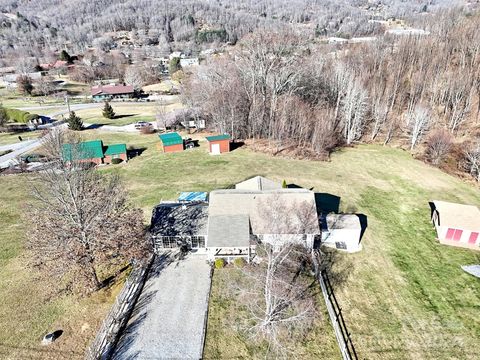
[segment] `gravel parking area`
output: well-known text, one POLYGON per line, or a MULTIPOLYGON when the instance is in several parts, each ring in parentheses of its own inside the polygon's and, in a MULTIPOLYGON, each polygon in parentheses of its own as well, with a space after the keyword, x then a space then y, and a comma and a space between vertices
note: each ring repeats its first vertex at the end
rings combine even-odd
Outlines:
POLYGON ((210 287, 210 267, 206 261, 206 257, 201 255, 188 255, 184 260, 175 260, 170 256, 157 257, 138 302, 135 307, 134 312, 112 358, 119 359, 200 359, 202 355, 204 323, 208 304, 208 295, 210 287))

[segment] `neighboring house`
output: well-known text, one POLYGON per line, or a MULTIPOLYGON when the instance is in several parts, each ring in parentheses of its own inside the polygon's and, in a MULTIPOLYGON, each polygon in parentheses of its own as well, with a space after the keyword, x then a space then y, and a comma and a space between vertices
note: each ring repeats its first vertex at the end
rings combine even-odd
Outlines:
POLYGON ((362 249, 361 243, 360 243, 362 231, 362 226, 359 216, 354 214, 328 214, 327 216, 322 218, 322 245, 333 247, 339 250, 350 252, 356 252, 362 249))
POLYGON ((163 152, 167 153, 170 152, 176 152, 183 151, 184 149, 184 143, 182 137, 176 132, 172 132, 170 133, 160 134, 159 136, 160 142, 163 152))
POLYGON ((128 161, 126 144, 117 144, 104 146, 102 140, 93 140, 77 143, 79 144, 64 144, 63 147, 62 153, 64 161, 69 162, 76 161, 74 162, 94 163, 98 165, 103 163, 108 164, 115 158, 120 158, 125 161, 128 161))
POLYGON ((48 63, 40 64, 40 66, 43 70, 48 71, 52 69, 68 68, 72 68, 75 66, 72 64, 69 65, 67 61, 61 60, 56 60, 56 61, 52 63, 48 63))
POLYGON ((91 89, 91 95, 93 100, 97 101, 101 101, 115 99, 121 99, 132 98, 134 95, 134 87, 131 85, 117 85, 111 84, 109 85, 103 85, 93 86, 91 89))
POLYGON ((42 77, 42 73, 40 72, 31 72, 33 73, 20 74, 16 73, 12 74, 5 74, 5 75, 1 77, 2 82, 7 86, 5 87, 15 88, 17 85, 17 81, 18 77, 23 76, 27 76, 31 79, 34 80, 38 80, 42 77))
POLYGON ((440 201, 434 201, 430 203, 431 209, 431 218, 436 230, 438 240, 443 244, 467 248, 471 249, 480 250, 480 211, 476 206, 440 201))
POLYGON ((214 155, 218 155, 222 153, 229 152, 230 150, 230 136, 225 134, 223 135, 210 136, 206 137, 207 142, 208 140, 210 154, 214 155))
POLYGON ((199 64, 199 59, 197 58, 181 58, 180 61, 180 66, 183 68, 194 66, 198 66, 199 64))
MULTIPOLYGON (((249 261, 255 253, 256 245, 260 242, 270 243, 274 246, 279 246, 284 243, 289 242, 301 243, 311 249, 321 234, 316 208, 314 192, 304 189, 283 189, 279 183, 273 190, 257 190, 229 189, 212 191, 209 195, 209 202, 204 201, 161 204, 155 207, 152 216, 151 232, 155 243, 156 251, 165 248, 177 247, 181 245, 183 238, 193 248, 201 252, 207 253, 210 260, 217 258, 224 258, 230 260, 241 257, 249 261)), ((252 183, 259 183, 256 178, 252 183)))
POLYGON ((182 52, 178 51, 174 51, 176 52, 172 52, 169 56, 170 61, 171 60, 175 58, 181 58, 183 56, 182 52))

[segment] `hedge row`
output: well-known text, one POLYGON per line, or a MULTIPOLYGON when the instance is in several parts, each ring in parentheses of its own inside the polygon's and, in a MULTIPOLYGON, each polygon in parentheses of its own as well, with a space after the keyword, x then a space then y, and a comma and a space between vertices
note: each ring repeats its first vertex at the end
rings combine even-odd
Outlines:
POLYGON ((40 116, 36 114, 32 114, 28 112, 17 109, 15 109, 5 108, 6 114, 9 121, 20 123, 26 123, 39 117, 40 116))

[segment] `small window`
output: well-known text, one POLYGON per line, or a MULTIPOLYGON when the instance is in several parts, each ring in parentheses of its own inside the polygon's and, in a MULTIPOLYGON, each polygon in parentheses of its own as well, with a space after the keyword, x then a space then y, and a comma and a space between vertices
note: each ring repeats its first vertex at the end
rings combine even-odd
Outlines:
POLYGON ((453 239, 455 241, 460 241, 460 240, 462 236, 463 230, 456 229, 455 232, 453 239))
POLYGON ((454 236, 455 230, 455 229, 450 228, 447 230, 446 239, 448 240, 452 240, 454 236))
POLYGON ((346 250, 347 248, 346 243, 344 242, 335 242, 336 247, 337 249, 341 249, 346 250))

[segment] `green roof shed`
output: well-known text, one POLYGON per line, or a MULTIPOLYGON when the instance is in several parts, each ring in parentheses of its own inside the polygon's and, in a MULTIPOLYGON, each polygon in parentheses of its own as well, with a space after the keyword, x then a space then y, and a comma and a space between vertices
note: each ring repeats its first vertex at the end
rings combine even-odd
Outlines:
POLYGON ((160 134, 159 137, 164 147, 165 146, 169 146, 173 145, 182 144, 183 146, 183 140, 181 136, 176 132, 171 132, 173 133, 160 134))
POLYGON ((64 161, 81 160, 91 159, 98 158, 102 159, 104 157, 103 148, 103 144, 101 140, 93 140, 74 144, 64 144, 62 149, 63 157, 64 161))
POLYGON ((104 155, 114 155, 123 154, 127 153, 127 149, 126 144, 114 144, 112 145, 108 145, 106 148, 104 155))

